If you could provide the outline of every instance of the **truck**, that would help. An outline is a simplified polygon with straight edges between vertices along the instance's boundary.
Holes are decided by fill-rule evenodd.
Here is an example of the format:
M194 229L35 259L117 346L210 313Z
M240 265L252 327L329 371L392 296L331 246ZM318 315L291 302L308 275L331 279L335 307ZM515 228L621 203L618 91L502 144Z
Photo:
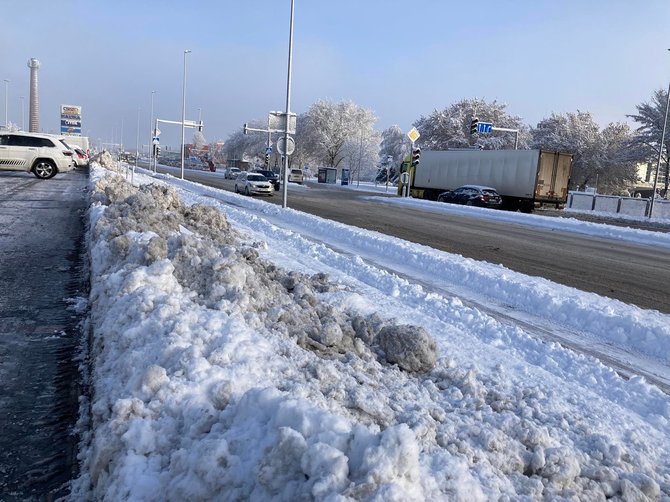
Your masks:
M502 196L504 209L519 210L530 213L536 205L550 204L558 207L567 201L568 193L568 185L571 173L573 156L569 153L540 150L448 150L446 151L421 151L419 164L409 169L410 177L410 196L435 201L440 193L466 185L481 185L494 188ZM401 194L402 187L398 187Z

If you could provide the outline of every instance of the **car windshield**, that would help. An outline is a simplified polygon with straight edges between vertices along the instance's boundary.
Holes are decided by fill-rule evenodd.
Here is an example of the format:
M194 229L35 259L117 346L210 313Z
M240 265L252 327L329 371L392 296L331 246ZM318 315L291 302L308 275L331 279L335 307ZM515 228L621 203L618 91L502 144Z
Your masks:
M263 175L259 174L249 174L247 178L250 181L267 181L267 180Z

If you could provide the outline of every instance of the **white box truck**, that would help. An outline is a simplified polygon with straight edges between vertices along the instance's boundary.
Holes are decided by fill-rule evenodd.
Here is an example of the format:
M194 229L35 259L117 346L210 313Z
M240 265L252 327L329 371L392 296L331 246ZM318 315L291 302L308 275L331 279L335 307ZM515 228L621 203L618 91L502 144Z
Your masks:
M445 191L455 189L463 185L484 185L496 189L503 199L503 207L507 209L516 209L531 212L536 203L558 205L566 203L568 193L568 186L572 165L572 154L539 150L448 150L446 151L422 151L419 164L410 171L410 193L412 197L436 200L439 194Z

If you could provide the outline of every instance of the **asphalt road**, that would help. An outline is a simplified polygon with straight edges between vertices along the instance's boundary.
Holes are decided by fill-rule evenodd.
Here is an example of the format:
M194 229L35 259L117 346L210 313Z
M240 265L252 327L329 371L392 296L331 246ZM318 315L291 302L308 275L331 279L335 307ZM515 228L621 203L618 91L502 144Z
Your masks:
M551 281L619 300L647 309L653 309L670 314L670 249L665 249L614 241L606 239L495 221L426 212L415 208L403 208L364 200L369 194L310 182L310 190L289 190L288 207L347 224L383 233L452 253L504 266L527 275L543 277ZM233 191L233 181L223 179L223 174L186 170L186 178L201 183ZM265 200L281 205L281 191Z

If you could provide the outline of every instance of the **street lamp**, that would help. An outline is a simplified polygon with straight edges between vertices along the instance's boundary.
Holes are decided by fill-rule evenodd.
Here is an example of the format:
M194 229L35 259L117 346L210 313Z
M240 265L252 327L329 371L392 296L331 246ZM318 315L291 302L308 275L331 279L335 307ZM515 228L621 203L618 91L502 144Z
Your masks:
M666 103L666 107L663 125L661 140L659 148L659 153L654 180L652 196L649 211L649 218L653 217L652 216L656 195L657 184L664 144L664 140L666 131L668 112L670 105L670 86L669 84Z
M20 96L21 106L21 121L22 125L21 130L24 131L25 131L25 116L24 109L24 96Z
M290 15L290 29L289 38L288 59L287 82L286 113L285 118L286 118L284 136L284 144L288 146L289 142L289 126L291 91L291 79L292 57L293 34L294 12L294 0L291 0ZM287 208L288 178L288 166L289 154L284 154L284 170L282 207Z
M5 128L8 128L8 85L10 81L9 79L4 79L5 85Z
M153 139L155 132L153 129L153 123L154 101L154 95L156 92L155 90L151 92L151 102L150 125L150 139L148 144L149 152L149 168L151 169L153 165L152 163L153 157Z
M184 166L185 144L185 107L186 71L186 55L192 51L189 50L183 50L183 78L182 101L182 110L181 133L181 179L184 180Z

